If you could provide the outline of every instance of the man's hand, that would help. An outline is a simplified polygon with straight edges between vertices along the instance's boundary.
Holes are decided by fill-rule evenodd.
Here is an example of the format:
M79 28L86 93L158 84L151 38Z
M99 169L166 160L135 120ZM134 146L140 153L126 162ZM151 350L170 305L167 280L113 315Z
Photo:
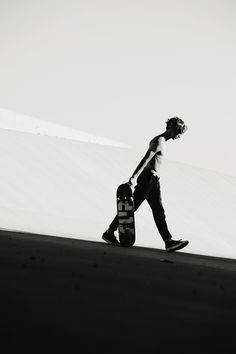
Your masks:
M137 184L137 182L135 178L133 177L131 177L128 182L128 183L131 188L133 193L134 193L134 190Z

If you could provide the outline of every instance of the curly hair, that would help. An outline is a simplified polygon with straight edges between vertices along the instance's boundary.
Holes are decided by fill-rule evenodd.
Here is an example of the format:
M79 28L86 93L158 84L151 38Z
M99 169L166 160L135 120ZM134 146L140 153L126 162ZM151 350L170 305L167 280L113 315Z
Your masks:
M166 121L166 129L174 128L175 129L180 133L182 134L182 133L186 132L187 128L187 126L185 124L183 120L178 117L174 117L169 119Z

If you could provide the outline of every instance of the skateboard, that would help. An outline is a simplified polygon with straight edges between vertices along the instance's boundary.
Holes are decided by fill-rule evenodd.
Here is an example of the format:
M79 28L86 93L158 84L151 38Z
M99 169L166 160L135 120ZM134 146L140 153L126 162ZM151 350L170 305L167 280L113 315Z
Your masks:
M135 242L135 230L134 207L134 203L132 190L128 183L126 183L118 186L116 194L117 205L118 223L119 223L118 230L119 240L121 245L128 247L132 246Z

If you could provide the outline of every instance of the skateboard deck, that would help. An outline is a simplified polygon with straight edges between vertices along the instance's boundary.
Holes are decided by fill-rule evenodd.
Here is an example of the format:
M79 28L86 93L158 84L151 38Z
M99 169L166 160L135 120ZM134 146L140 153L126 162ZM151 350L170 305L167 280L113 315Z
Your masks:
M135 243L135 230L134 207L134 203L132 190L128 183L126 183L118 186L116 194L117 204L117 208L118 220L119 224L118 229L119 240L121 245L129 247Z

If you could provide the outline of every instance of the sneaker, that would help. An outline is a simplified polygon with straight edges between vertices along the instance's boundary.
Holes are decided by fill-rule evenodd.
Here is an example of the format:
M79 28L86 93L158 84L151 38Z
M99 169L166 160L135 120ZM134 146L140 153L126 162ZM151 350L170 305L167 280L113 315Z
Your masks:
M188 245L189 241L185 240L174 240L170 239L165 242L166 251L169 252L175 251L183 248Z
M103 233L102 238L105 241L110 244L119 244L119 243L117 239L114 234L114 232L108 229L108 230Z

